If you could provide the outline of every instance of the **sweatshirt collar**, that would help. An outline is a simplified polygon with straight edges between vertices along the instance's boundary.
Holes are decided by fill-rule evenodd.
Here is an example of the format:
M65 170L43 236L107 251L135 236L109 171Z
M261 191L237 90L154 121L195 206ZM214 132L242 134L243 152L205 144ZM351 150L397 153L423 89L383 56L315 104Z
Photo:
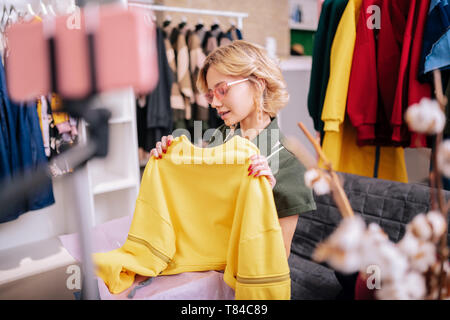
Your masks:
M251 140L260 150L261 154L267 157L269 155L280 147L281 147L281 141L283 137L278 125L278 117L271 117L271 121L268 126L261 131L255 138ZM234 133L228 137L227 141L233 137L234 135L238 135L242 136L241 133L240 124L238 124Z

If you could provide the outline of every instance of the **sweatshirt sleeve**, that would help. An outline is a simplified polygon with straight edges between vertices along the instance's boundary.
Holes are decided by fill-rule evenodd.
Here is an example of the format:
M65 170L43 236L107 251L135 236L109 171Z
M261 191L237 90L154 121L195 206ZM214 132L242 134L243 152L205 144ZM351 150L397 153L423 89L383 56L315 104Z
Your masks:
M289 300L291 284L289 269L284 244L271 188L269 182L263 176L257 179L246 176L243 182L236 203L236 211L229 245L227 267L224 274L224 279L235 291L235 299L240 300Z
M336 32L333 42L330 59L330 76L327 88L324 105L321 117L325 124L323 129L326 131L340 132L340 125L344 120L346 108L348 88L352 63L356 32L356 25L360 7L362 0L350 0L344 11Z
M97 268L96 273L105 283L111 293L116 294L125 290L133 284L136 274L153 277L161 273L169 264L175 253L175 236L169 213L162 191L161 182L159 178L157 161L153 157L148 163L144 172L138 197L136 203L134 214L127 239L122 247L108 252L93 254L93 259Z
M349 84L347 106L347 113L352 124L357 130L358 142L375 141L375 124L377 123L378 93L376 55L376 47L374 29L367 28L367 23L370 19L371 11L367 11L367 8L372 5L379 5L380 0L363 1L363 6L360 12L360 17L358 23L351 71Z

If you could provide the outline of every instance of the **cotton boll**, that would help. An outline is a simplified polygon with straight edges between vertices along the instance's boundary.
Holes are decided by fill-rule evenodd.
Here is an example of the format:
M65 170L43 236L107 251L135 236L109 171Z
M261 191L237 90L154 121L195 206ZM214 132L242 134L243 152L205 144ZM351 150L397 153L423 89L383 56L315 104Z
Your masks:
M436 243L444 233L446 230L447 225L443 216L440 212L436 211L430 211L427 215L427 219L431 226L432 232L433 233L432 240Z
M323 177L322 177L316 181L313 185L313 189L316 194L319 195L324 195L330 193L330 186L328 181Z
M328 258L328 263L333 269L338 270L343 273L349 274L357 272L360 268L361 264L361 258L359 252L355 251L348 251L342 255L331 255L329 260Z
M384 243L377 248L375 248L378 261L377 265L380 267L383 279L387 279L391 281L401 279L406 273L409 268L408 258L391 242L386 242L388 243Z
M315 169L311 169L307 171L306 171L304 175L304 180L307 187L312 188L313 186L314 180L315 182L318 178L319 180L319 172Z
M377 264L379 260L377 253L377 249L384 244L382 243L388 242L389 244L390 241L388 237L381 228L378 224L370 223L362 239L360 247L361 247L360 251L363 259L362 267L364 271L368 266Z
M443 130L446 122L446 118L437 101L426 98L423 98L419 104L415 104L410 106L407 110L405 117L410 129L413 131L420 133L433 134L437 134Z
M437 260L436 255L436 249L435 245L429 242L425 242L420 245L416 255L411 258L411 268L419 272L423 273L427 271Z
M381 300L415 300L424 299L427 292L426 282L424 277L420 274L416 272L410 272L403 277L395 281L386 281L381 284L381 289L376 292L376 297Z
M426 214L418 214L420 215L416 215L407 228L410 228L411 232L417 237L421 240L426 241L430 240L431 239L433 235L433 231L425 215Z
M416 256L419 250L420 244L419 239L412 234L411 232L407 232L400 242L398 243L398 247L403 253L409 257L411 257Z
M404 287L405 292L408 297L408 299L412 299L415 300L424 299L425 296L427 291L425 278L420 273L414 272L412 272L407 274L403 281L400 282Z
M358 216L349 218L345 218L330 238L330 242L334 244L338 247L346 251L351 250L357 250L362 240L363 235L365 231L366 226L364 220Z
M356 216L349 218L345 218L336 229L329 237L329 238L319 245L314 252L313 259L318 262L327 262L335 269L347 273L357 272L361 266L361 257L360 246L365 230L365 222L361 217Z
M437 155L437 159L439 170L448 178L450 178L450 140L445 140L444 142L440 144Z
M376 298L379 300L407 300L409 296L408 297L408 292L403 285L399 282L389 282L387 283L382 283L381 288L381 289L376 291Z
M316 169L311 169L307 171L306 171L304 175L305 184L310 188L312 188L317 195L322 195L330 193L330 185L328 181L320 171Z

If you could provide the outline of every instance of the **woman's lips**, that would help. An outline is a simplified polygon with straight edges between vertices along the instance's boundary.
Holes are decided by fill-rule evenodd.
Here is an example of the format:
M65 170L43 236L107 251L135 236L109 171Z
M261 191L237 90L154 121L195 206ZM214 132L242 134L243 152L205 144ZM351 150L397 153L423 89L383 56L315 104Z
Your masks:
M226 117L230 112L231 111L227 111L225 112L219 113L219 115L223 120L225 116Z

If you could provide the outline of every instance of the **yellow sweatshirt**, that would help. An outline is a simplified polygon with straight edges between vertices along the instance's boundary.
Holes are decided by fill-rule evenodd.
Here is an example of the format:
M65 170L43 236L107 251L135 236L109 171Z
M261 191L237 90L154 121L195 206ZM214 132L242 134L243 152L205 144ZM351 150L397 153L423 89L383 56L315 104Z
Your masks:
M259 154L259 150L251 141L236 135L226 143L213 148L201 148L194 146L185 136L177 137L161 160L152 157L145 168L130 230L126 241L121 248L105 253L94 253L94 261L97 267L97 275L103 279L112 293L119 293L131 286L136 274L152 277L192 271L224 270L224 281L235 290L235 299L290 299L290 281L289 268L271 187L267 179L248 176L249 156Z
M330 74L321 118L324 122L325 135L322 146L324 152L328 159L333 165L333 170L370 177L374 176L376 146L368 146L358 147L357 142L357 134L346 115L347 96L356 36L356 27L362 2L362 0L349 0L340 21L333 41L330 58ZM378 171L378 178L408 183L403 147L381 147ZM325 167L321 161L320 166Z

